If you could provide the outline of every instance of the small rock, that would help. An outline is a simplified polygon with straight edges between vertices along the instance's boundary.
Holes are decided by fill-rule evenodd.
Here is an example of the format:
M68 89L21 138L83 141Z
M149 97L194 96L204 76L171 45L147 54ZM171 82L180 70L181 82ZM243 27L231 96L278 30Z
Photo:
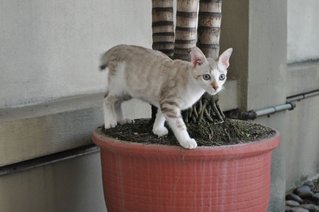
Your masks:
M291 208L290 211L291 212L310 212L310 211L304 208L298 207L293 207L295 208Z
M308 181L304 183L304 185L309 186L311 189L315 187L315 185L313 181Z
M290 212L291 211L291 207L290 207L286 205L285 208L285 212Z
M291 210L292 208L288 206L285 206L285 212L291 212Z
M296 201L300 203L303 203L303 199L297 195L292 193L286 195L286 200L292 200Z
M303 185L299 187L294 190L294 193L298 195L299 197L304 198L312 197L313 196L313 192L312 192L310 187L306 185Z
M319 206L317 206L313 204L304 204L299 207L301 207L311 211L312 212L319 212Z
M319 193L314 193L316 194L313 194L312 198L317 201L319 201Z
M300 206L300 203L296 201L292 200L287 200L286 203L287 206L293 207Z

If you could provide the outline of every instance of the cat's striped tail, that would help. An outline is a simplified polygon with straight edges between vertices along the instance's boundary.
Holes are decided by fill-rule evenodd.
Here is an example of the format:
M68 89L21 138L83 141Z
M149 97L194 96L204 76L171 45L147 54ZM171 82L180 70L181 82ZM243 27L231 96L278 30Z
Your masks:
M108 51L102 55L100 61L101 61L100 63L100 67L99 65L100 71L101 71L105 70L108 66L109 56L109 51Z
M99 69L100 67L100 71L102 71L108 66L104 65L100 65Z

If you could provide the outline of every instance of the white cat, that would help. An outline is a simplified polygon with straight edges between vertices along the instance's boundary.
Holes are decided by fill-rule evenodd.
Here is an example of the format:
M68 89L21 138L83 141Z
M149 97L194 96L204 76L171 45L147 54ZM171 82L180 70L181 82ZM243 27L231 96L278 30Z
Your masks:
M168 131L164 125L165 119L169 125L181 146L188 149L192 149L197 147L196 141L189 136L184 122L181 115L181 111L190 107L203 95L205 91L212 95L218 94L226 80L227 69L229 65L229 59L232 53L232 48L228 49L220 55L218 62L210 58L206 58L200 49L196 47L191 50L191 62L179 60L173 60L161 52L136 46L123 45L119 45L112 48L105 53L102 58L101 70L108 69L108 90L105 96L104 107L104 113L105 129L114 127L119 123L125 123L130 121L123 119L121 107L121 103L132 98L137 98L147 102L157 107L158 109L153 127L153 133L159 136L167 135Z

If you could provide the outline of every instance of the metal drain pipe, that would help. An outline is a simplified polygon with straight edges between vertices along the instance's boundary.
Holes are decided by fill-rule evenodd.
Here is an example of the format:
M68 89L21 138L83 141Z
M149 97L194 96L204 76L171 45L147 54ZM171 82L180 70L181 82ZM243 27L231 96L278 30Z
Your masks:
M296 106L295 103L289 102L288 102L285 104L277 105L268 107L266 108L255 110L256 116L257 117L273 114L277 112L283 111L286 110L293 110L295 107Z
M8 165L2 166L0 168L0 177L5 175L14 174L19 172L28 170L60 162L82 156L90 154L99 152L99 148L97 147L93 144L90 144L85 146L79 147L73 149L44 156L37 158L32 159L23 161Z
M300 101L304 99L318 95L319 95L319 89L315 90L308 92L303 93L295 95L294 95L287 97L287 102L293 102Z
M252 120L257 118L258 117L267 115L268 116L269 116L277 112L283 111L286 110L292 110L296 107L296 103L295 102L299 101L315 96L319 95L319 89L311 91L290 96L286 98L286 103L284 104L272 106L260 109L247 111L248 112L243 112L238 109L231 110L225 112L226 117L237 119L246 120Z

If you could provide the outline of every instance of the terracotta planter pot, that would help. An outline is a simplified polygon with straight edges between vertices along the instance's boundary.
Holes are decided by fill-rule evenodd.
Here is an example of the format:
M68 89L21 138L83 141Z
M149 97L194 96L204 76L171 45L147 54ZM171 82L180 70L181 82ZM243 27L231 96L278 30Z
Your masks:
M186 150L176 146L131 143L106 137L97 130L93 136L94 143L101 147L101 155L105 201L109 212L201 212L242 212L266 212L268 208L270 189L271 151L279 145L280 138L278 131L273 137L256 142L244 144L216 147L199 147L193 150Z

